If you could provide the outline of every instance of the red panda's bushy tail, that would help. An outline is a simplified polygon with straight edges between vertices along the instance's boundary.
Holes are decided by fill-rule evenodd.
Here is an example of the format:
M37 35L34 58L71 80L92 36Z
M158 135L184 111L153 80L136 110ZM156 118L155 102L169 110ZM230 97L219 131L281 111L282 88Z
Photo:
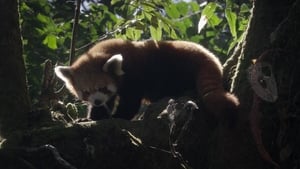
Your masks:
M234 95L222 89L218 89L205 94L203 97L203 101L206 108L209 112L213 113L213 114L219 122L229 127L232 127L236 125L238 116L239 102L238 98Z

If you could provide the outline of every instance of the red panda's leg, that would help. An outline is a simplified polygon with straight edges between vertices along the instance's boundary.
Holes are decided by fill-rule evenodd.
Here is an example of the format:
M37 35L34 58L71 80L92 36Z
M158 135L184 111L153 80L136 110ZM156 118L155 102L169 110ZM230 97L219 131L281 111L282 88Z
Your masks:
M140 105L142 97L137 95L134 96L132 95L128 96L120 96L119 104L116 112L113 116L114 118L118 118L130 120L137 114L140 107Z
M87 119L95 120L95 121L104 119L108 119L111 118L110 113L111 112L109 112L104 108L106 107L101 106L97 107L90 105L88 106Z

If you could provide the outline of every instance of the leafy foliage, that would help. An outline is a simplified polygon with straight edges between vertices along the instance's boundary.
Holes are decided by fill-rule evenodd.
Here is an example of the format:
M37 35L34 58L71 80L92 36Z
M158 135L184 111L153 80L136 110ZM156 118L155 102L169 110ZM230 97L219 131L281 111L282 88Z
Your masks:
M157 0L103 0L96 2L89 0L84 0L82 6L79 22L76 46L77 46L76 54L78 55L86 50L94 42L107 38L120 38L132 40L153 39L157 40L174 39L179 39L197 42L210 49L219 56L222 61L226 59L227 55L237 42L244 31L248 22L248 17L250 13L249 4L236 4L231 0L224 2L212 2L200 4L194 1L176 1L167 0L163 1ZM74 2L59 0L21 0L20 8L24 47L24 56L26 60L28 73L28 81L33 102L37 102L41 84L43 62L47 59L66 64L68 60L69 49L72 32L72 26L74 11Z
M55 2L51 4L46 0L32 0L30 1L20 1L21 23L23 40L24 50L24 55L26 63L28 83L31 97L34 103L38 102L37 101L38 97L40 91L43 68L43 64L46 59L57 60L63 60L67 54L69 46L69 39L71 35L71 20L73 13L73 5L68 3L64 4L63 11L61 8L61 3Z

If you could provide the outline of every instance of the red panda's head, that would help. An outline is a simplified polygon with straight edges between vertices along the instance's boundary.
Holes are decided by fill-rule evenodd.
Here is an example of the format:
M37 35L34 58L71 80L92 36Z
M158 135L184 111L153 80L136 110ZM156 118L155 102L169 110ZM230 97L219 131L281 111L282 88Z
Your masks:
M106 104L110 99L116 95L118 89L117 88L118 84L116 84L115 76L120 76L124 74L122 70L122 66L123 58L121 54L118 54L111 57L103 63L96 60L96 58L88 58L88 56L83 55L71 66L58 66L55 68L55 72L58 77L65 82L66 86L71 93L81 100L85 101L94 106L106 106Z

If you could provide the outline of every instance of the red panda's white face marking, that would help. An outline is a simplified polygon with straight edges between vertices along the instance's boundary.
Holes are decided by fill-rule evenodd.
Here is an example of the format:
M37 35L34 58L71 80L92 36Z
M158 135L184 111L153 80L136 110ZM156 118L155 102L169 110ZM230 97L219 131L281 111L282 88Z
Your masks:
M69 90L72 93L79 99L90 103L91 105L96 106L101 106L105 104L112 97L117 93L117 88L115 82L110 76L110 75L104 72L92 73L94 72L83 72L80 70L73 70L72 67L66 66L59 66L55 68L55 72L58 77L65 82L66 86Z
M120 76L124 74L124 72L122 69L123 56L120 54L116 54L109 58L104 64L102 68L97 65L94 67L89 64L85 65L81 65L80 67L64 66L58 66L55 68L55 72L58 77L65 82L66 86L69 90L72 93L79 99L85 101L94 106L102 106L106 107L106 103L117 94L117 85L113 79L112 75L116 76Z
M105 87L100 87L97 89L90 91L78 91L78 98L81 100L87 101L90 104L94 106L106 106L106 103L116 94L117 90L116 86L113 84L109 84Z

